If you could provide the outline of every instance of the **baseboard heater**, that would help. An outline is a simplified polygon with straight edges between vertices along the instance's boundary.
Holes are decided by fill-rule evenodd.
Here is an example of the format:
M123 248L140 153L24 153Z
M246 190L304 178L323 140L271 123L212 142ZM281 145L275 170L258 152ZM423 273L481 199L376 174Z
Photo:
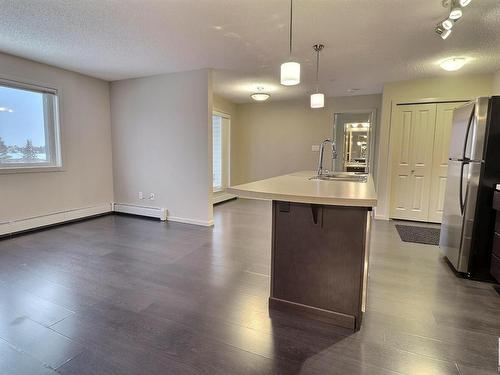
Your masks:
M114 203L113 207L113 211L121 213L144 216L148 217L157 218L162 221L167 221L167 209L163 208L151 207L137 205L125 204Z
M72 222L87 218L106 214L112 212L112 205L108 203L96 206L85 207L61 211L25 218L4 222L0 222L0 237L3 237L34 230L41 228Z

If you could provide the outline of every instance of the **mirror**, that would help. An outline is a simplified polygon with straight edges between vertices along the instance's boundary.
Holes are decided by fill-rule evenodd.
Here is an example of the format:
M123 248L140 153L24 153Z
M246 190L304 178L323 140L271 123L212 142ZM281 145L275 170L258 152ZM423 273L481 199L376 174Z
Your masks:
M373 156L373 120L375 115L375 111L361 111L357 112L342 112L334 114L334 119L333 136L337 149L338 156L335 165L335 171L342 172L349 172L370 173Z

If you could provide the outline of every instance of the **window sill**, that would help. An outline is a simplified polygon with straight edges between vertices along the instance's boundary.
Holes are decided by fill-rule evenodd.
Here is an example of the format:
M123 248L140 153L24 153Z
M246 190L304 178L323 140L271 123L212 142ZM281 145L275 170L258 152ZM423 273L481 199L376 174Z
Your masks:
M28 173L32 173L55 172L63 172L66 170L61 166L62 167L48 166L40 166L36 167L14 167L0 168L0 175L5 174L11 174Z

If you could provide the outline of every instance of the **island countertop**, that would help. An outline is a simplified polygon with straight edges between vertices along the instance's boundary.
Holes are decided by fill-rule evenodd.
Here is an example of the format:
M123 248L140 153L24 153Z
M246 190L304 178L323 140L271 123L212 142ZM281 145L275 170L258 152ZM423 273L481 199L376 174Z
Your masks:
M377 203L377 198L372 177L368 176L367 182L362 182L322 180L310 180L310 177L317 175L315 171L302 171L231 187L227 189L228 192L244 198L265 199L301 203L309 203L329 205L359 207L375 207Z

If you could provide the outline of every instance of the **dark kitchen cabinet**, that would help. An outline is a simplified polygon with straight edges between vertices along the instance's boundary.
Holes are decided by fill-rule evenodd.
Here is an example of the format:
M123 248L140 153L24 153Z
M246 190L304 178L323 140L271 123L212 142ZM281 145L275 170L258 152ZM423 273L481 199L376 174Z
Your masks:
M492 275L496 280L500 282L500 191L494 191L493 207L496 211L496 216L495 231L494 236L490 270Z

